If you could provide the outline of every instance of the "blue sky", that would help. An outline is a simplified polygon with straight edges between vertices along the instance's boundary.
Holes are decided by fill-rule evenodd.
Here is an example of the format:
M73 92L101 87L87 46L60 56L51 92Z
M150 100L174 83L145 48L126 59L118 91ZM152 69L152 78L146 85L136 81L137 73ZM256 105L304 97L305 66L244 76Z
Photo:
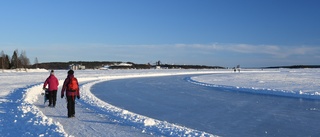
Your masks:
M320 1L316 0L185 0L80 0L20 0L11 0L9 1L0 1L0 49L11 57L14 49L25 50L32 63L37 56L39 62L76 61L128 61L138 63L153 63L159 60L164 63L175 64L215 65L226 67L232 67L239 64L243 67L253 67L287 65L320 65Z

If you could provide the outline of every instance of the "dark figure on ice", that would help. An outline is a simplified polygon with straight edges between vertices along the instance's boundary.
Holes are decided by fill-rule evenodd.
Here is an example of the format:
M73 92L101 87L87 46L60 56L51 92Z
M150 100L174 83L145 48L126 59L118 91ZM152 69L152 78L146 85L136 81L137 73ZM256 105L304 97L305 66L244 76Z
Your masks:
M61 98L65 97L64 96L65 91L66 93L67 104L68 114L68 118L75 117L75 98L78 97L76 98L80 99L80 95L79 88L78 80L74 77L74 72L73 70L69 70L68 73L68 75L64 82L61 92Z
M56 103L57 93L59 83L57 78L56 78L54 74L54 70L51 70L50 75L46 80L44 83L43 88L44 89L46 89L47 84L48 86L49 99L49 103L48 107L49 106L55 107Z

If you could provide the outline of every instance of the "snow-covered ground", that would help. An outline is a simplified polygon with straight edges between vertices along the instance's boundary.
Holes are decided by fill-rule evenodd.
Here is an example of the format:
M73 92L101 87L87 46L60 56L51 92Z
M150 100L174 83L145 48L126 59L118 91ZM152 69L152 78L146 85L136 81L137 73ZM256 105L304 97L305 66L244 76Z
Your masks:
M249 92L261 94L278 95L280 96L297 97L313 99L320 99L320 69L280 69L276 70L271 70L247 71L245 70L240 73L228 74L218 74L201 76L197 77L193 77L194 83L206 86L220 87L227 88L235 88L239 91Z
M235 73L231 70L88 70L76 71L75 74L79 81L81 86L81 99L77 100L76 109L76 118L69 119L65 116L67 112L65 100L60 98L60 88L59 90L56 108L48 108L43 104L42 87L43 82L49 76L49 71L40 69L36 70L29 70L26 72L8 71L0 72L0 136L46 136L50 135L55 136L152 136L155 127L158 131L156 135L173 136L215 136L211 134L166 122L143 116L118 108L98 99L90 92L91 86L99 82L115 79L131 78L138 77L148 77L178 75L189 74L207 74L190 78L190 83L199 84L205 86L216 86L226 88L232 88L246 92L252 92L277 95L319 99L320 92L319 83L320 80L319 75L320 69L296 69L292 70L286 69L262 70L242 70L241 73ZM55 72L61 86L67 75L67 70L60 70Z

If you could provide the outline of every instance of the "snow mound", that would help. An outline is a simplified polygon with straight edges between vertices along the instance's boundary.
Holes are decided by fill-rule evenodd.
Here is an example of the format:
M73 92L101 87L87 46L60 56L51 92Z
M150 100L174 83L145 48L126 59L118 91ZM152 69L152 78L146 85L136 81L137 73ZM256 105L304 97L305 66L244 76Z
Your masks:
M144 125L147 126L153 126L157 123L152 119L145 119L144 121Z

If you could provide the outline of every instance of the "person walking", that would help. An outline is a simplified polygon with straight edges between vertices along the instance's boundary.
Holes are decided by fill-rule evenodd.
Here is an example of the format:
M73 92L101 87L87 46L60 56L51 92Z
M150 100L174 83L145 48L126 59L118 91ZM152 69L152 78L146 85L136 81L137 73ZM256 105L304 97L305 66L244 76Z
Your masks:
M78 80L74 77L74 72L73 70L69 70L68 73L68 75L64 82L61 92L61 98L63 98L66 92L67 105L68 113L68 118L75 117L75 98L78 97L76 98L80 99L80 95L79 88Z
M45 81L43 85L43 89L45 90L48 84L49 101L49 105L47 106L52 107L50 106L55 107L56 103L57 93L59 82L57 78L56 78L54 74L54 70L51 70L50 75Z

